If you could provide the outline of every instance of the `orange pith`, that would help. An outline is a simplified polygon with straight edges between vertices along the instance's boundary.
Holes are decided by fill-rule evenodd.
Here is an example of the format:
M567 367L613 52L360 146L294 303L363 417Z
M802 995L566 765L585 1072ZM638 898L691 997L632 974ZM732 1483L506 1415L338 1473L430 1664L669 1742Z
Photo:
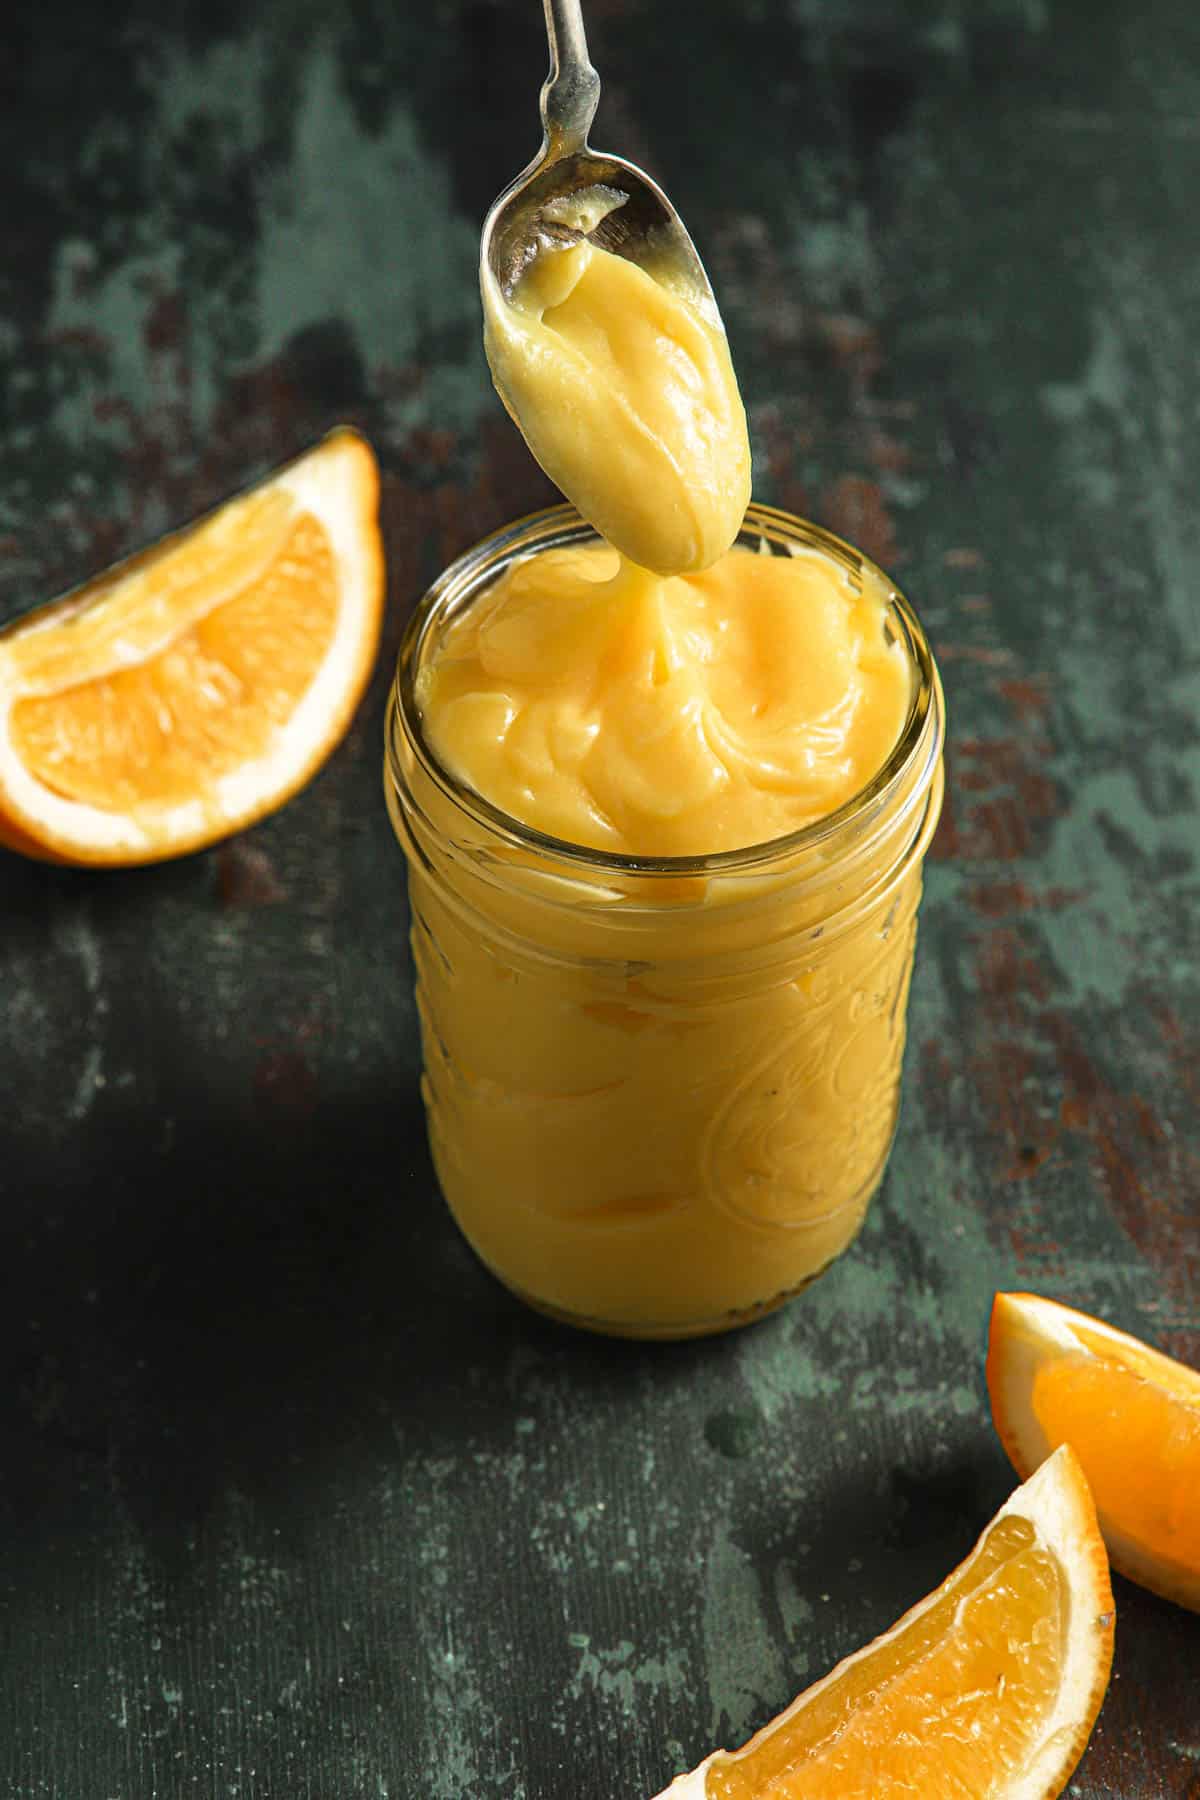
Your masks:
M377 518L378 479L371 450L357 434L342 430L208 517L0 631L0 844L51 860L120 865L154 860L204 846L274 810L314 773L344 735L375 660L382 621L383 565Z
M1057 1445L1069 1442L1086 1471L1113 1566L1161 1595L1200 1611L1200 1374L1090 1316L1035 1295L998 1294L993 1306L986 1377L996 1429L1018 1472L1025 1472Z
M1061 1573L1052 1556L1036 1545L1034 1529L1025 1519L1007 1518L992 1526L977 1551L946 1584L936 1603L873 1656L847 1671L843 1681L788 1718L741 1762L718 1758L707 1775L707 1800L774 1800L801 1794L805 1800L840 1800L895 1791L948 1796L977 1791L981 1742L989 1747L989 1773L998 1780L1020 1768L1026 1744L1046 1715L1056 1690L1066 1597Z
M327 534L318 520L301 513L265 569L247 569L241 591L190 626L147 662L72 685L57 694L20 699L13 707L11 736L26 766L57 793L98 807L185 802L202 786L264 751L272 729L285 721L310 682L329 645L335 623L337 592Z

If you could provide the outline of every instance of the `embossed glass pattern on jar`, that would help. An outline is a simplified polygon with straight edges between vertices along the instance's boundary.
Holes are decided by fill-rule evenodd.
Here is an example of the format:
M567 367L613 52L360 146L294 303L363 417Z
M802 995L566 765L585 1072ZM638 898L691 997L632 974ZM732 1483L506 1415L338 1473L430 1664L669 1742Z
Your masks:
M881 1178L896 1125L922 863L941 808L944 708L936 667L918 620L894 588L887 622L912 665L910 713L892 756L865 789L830 817L770 843L710 856L648 860L574 846L524 826L461 785L436 760L424 735L414 681L449 623L516 558L595 536L570 508L558 507L498 532L450 567L424 598L406 633L388 712L385 783L390 815L408 860L412 939L424 1060L423 1089L432 1153L445 1198L467 1239L498 1278L535 1307L582 1326L625 1335L679 1337L722 1330L768 1311L809 1283L852 1242ZM752 505L738 541L773 555L815 550L834 559L852 581L887 579L851 546L789 515Z

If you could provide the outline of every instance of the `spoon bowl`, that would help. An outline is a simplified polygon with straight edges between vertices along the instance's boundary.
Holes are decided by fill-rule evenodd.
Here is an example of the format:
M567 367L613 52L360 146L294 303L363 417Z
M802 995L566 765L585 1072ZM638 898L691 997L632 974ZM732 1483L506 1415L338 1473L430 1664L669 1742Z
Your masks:
M579 0L544 0L552 68L540 94L544 139L537 156L498 197L486 215L481 238L480 277L485 299L510 301L521 276L540 249L586 240L637 264L662 285L682 295L712 323L720 324L719 311L704 268L680 216L659 186L637 166L624 159L591 150L587 138L599 99L600 79L589 61Z

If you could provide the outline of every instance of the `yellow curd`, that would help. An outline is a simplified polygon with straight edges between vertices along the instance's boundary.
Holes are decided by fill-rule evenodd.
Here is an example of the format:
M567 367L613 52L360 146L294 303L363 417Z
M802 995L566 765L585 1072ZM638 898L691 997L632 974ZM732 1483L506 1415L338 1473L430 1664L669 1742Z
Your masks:
M833 813L881 768L901 732L910 701L913 673L888 625L889 588L866 582L816 551L783 558L735 548L699 575L656 578L596 544L544 553L512 564L482 599L451 626L419 681L418 697L434 752L457 778L524 823L573 843L636 856L695 856L763 843Z
M730 547L750 498L751 463L744 412L723 327L712 309L652 278L642 267L585 241L563 249L542 251L524 274L510 302L490 283L484 290L485 346L497 390L537 460L570 501L609 543L644 569L666 574L704 568Z
M542 780L547 752L539 725L504 733L513 693L531 693L531 671L510 639L512 695L497 703L480 684L479 645L502 616L497 597L550 570L603 570L605 552L568 508L513 526L460 559L427 596L405 640L388 727L388 803L406 852L430 1142L443 1193L469 1242L504 1283L547 1312L597 1329L643 1336L682 1336L729 1327L772 1307L824 1269L855 1236L883 1170L895 1125L922 858L941 806L942 701L935 670L917 621L878 571L845 545L785 515L752 506L732 565L768 593L795 569L794 607L842 614L831 663L876 665L896 736L865 776L815 733L805 757L798 722L776 742L777 762L808 787L788 834L745 849L657 856L645 851L659 811L684 843L707 812L728 846L757 791L712 718L735 805L726 811L712 786L672 817L654 796L653 745L627 713L626 753L611 759L602 809L564 755L562 782ZM606 836L615 818L632 852L564 840L520 819L520 784L532 770L550 822L578 820L577 838ZM565 674L573 659L529 638L525 648L534 666ZM790 795L767 778L757 794L774 831ZM712 747L671 763L696 776ZM460 741L477 759L469 777L455 768ZM870 707L859 702L860 746L867 753ZM720 594L725 575L709 573L700 591ZM497 745L487 783L482 750ZM747 651L754 632L729 628Z
M579 234L541 248L507 299L485 281L485 338L496 384L534 453L575 504L509 528L462 557L428 593L405 636L388 722L388 808L406 851L430 1141L444 1195L467 1238L498 1277L535 1305L579 1324L634 1335L684 1336L752 1319L807 1283L853 1239L882 1173L895 1126L921 864L941 803L942 696L918 621L878 568L828 534L748 502L750 460L742 408L719 317Z

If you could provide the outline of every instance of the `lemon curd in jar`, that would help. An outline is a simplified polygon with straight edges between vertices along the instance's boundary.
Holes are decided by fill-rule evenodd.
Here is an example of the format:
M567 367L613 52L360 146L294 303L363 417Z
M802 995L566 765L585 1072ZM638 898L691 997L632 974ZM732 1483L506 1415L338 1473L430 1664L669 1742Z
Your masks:
M880 1179L895 1128L922 861L941 806L943 706L935 665L917 618L874 564L830 535L774 510L751 505L728 567L717 564L713 618L732 615L730 580L760 556L785 560L754 587L773 594L794 563L799 607L815 572L844 596L856 664L888 676L860 717L799 660L788 670L788 633L706 643L699 585L670 599L665 637L647 586L615 649L604 636L613 620L573 579L559 675L572 699L540 716L538 684L555 658L544 613L524 641L516 606L490 652L476 622L565 559L611 554L569 507L511 526L460 558L430 590L407 631L389 711L387 790L392 820L407 854L429 1138L441 1186L459 1226L487 1266L526 1301L561 1318L607 1332L668 1337L722 1330L771 1309L817 1275L853 1240ZM634 682L619 741L592 757L597 707L626 675ZM773 691L813 710L807 753L769 713ZM681 682L654 738L653 688ZM818 618L811 655L847 658ZM730 696L740 678L746 702L732 730Z

